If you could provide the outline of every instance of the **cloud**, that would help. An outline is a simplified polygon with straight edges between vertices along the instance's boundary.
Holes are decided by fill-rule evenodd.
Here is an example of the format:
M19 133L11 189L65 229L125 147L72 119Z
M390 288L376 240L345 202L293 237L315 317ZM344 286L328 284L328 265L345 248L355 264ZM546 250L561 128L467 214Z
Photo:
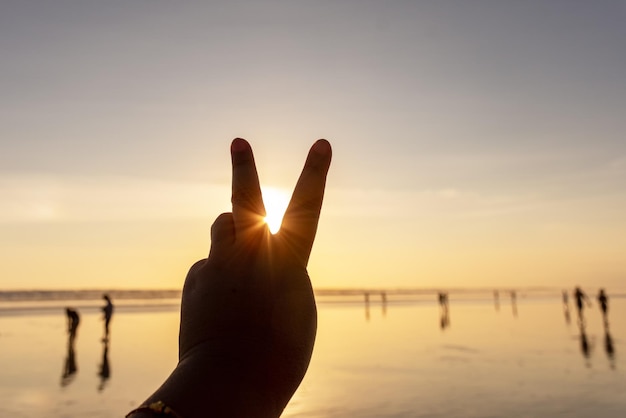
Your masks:
M27 175L5 175L0 178L0 190L4 203L0 207L0 223L21 222L38 222L170 219L214 216L222 211L228 211L230 206L230 188L226 185L222 185L182 182L172 182L120 177L76 177L29 174Z

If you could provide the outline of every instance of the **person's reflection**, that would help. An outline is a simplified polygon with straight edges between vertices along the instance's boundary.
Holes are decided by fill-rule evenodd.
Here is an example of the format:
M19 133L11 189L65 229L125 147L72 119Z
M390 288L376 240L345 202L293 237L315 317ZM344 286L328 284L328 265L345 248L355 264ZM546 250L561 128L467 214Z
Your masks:
M609 360L610 365L611 369L615 369L615 353L613 341L612 337L609 330L608 326L606 327L605 328L605 334L604 343L605 351Z
M370 298L369 293L366 292L364 295L365 311L365 315L366 321L369 321L370 319Z
M564 307L564 312L565 320L568 325L570 325L571 321L571 317L569 307L567 306Z
M76 362L75 350L74 345L74 340L70 334L68 339L67 350L67 354L64 360L64 365L61 380L61 386L64 387L70 384L73 380L78 370Z
M583 356L586 361L587 367L590 367L590 360L591 350L588 338L586 332L584 319L580 318L578 322L580 334L580 349Z
M498 311L499 311L500 307L500 304L499 293L496 289L494 292L494 300L495 310Z
M99 367L99 372L100 382L98 388L99 392L103 391L106 385L106 384L110 377L110 368L108 356L109 344L108 340L103 342L103 351L102 362Z
M602 307L603 315L604 333L605 331L604 340L604 346L606 354L609 360L610 368L615 370L615 351L614 346L613 339L610 332L609 326L609 322L607 316L607 306ZM604 303L606 306L606 300L604 301L600 300L601 305ZM604 294L604 291L601 291L599 298Z

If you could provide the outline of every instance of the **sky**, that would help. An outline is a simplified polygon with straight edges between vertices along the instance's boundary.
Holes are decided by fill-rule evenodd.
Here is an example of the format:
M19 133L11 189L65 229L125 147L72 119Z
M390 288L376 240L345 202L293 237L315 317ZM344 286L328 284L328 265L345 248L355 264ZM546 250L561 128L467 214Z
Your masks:
M317 237L309 264L309 273L316 288L589 286L626 287L626 0L482 1L278 1L178 2L162 0L51 1L8 0L0 3L0 289L129 288L180 288L189 265L208 254L210 225L221 212L230 211L230 140L240 136L252 143L265 196L291 194L310 145L319 137L330 140L334 153Z

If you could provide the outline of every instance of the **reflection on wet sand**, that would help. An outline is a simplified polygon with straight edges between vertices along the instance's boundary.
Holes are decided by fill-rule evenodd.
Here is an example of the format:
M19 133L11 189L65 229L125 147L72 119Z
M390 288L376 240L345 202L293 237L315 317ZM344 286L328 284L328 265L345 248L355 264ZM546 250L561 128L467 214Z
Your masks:
M63 369L61 380L61 386L64 387L70 384L73 380L78 370L76 362L76 359L74 343L74 336L70 335L68 338L67 350L67 354L64 360L64 364Z
M584 317L580 316L578 321L579 329L580 350L585 360L586 366L589 367L591 366L590 360L591 354L591 350L588 337L586 331L586 327Z
M591 360L593 353L593 344L591 343L586 330L586 320L584 312L585 303L590 306L590 302L580 287L576 287L574 293L578 314L579 337L580 349L587 367L591 367ZM608 297L602 288L597 298L601 309L604 332L604 349L609 362L610 368L614 370L616 368L615 361L615 350L613 338L610 332L608 314ZM567 301L565 295L563 301ZM566 310L567 316L569 309Z
M108 356L109 344L108 340L104 340L102 344L103 344L103 350L102 359L101 363L99 367L99 372L100 382L98 388L99 392L103 391L110 377L110 367L109 360Z
M605 327L605 332L604 345L606 354L609 360L609 362L611 369L615 369L616 368L615 363L615 351L612 337L609 331L608 326L606 329Z

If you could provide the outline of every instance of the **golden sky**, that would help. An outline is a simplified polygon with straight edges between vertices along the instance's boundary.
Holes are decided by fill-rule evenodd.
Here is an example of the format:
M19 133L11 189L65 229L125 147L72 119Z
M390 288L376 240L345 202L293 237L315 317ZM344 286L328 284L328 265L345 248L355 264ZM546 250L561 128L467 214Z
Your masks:
M167 1L99 2L7 2L0 6L0 175L0 288L179 288L189 265L208 254L210 224L218 214L229 210L230 167L229 144L233 137L242 136L252 143L266 197L292 191L310 145L318 138L330 139L334 152L322 217L309 268L315 287L550 286L621 286L626 276L626 117L626 49L626 7L623 2L460 2L269 2L235 1L220 5L207 2L179 4Z

